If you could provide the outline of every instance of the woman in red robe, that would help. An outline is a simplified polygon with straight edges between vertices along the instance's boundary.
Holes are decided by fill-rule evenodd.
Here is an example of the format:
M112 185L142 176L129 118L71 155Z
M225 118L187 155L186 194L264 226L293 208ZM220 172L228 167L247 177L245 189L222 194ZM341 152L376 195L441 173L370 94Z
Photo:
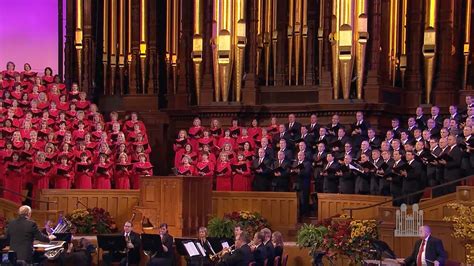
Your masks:
M216 190L219 191L231 191L232 189L232 178L231 165L229 161L226 153L221 153L218 161L216 164L215 172L216 174Z
M106 154L101 154L99 157L99 161L95 166L95 188L98 189L111 189L111 178L113 177L113 173L112 164L107 161L108 157Z
M139 181L141 176L152 176L153 174L153 165L148 161L147 160L147 155L143 153L142 153L138 155L139 161L135 163L134 162L133 168L132 189L139 189L140 187Z
M255 152L252 149L249 143L247 141L243 146L243 154L245 158L248 162L252 162L255 156Z
M32 166L33 191L33 195L37 195L36 194L39 189L48 189L49 187L51 172L52 165L50 162L46 161L46 157L44 153L42 152L38 152L34 162Z
M259 137L261 137L262 129L258 124L258 120L255 118L254 118L251 123L251 127L248 128L248 134L251 138L255 139Z
M229 128L231 137L235 139L241 135L241 128L238 124L238 119L234 118L233 118L231 123L231 127Z
M182 161L182 160L185 155L189 157L191 161L190 162L192 165L197 160L197 156L196 152L193 151L193 149L192 145L188 143L189 144L185 144L184 149L179 151L175 154L175 168L179 167L181 165Z
M278 133L279 124L278 123L277 118L273 116L274 117L271 117L270 125L266 128L266 129L269 134L273 134Z
M201 153L201 157L200 161L196 164L196 171L199 176L203 176L210 177L214 176L215 163L211 162L209 159L209 153L204 151L204 152Z
M12 201L18 204L21 204L22 200L21 194L22 190L22 186L23 172L22 170L24 163L19 161L19 154L15 151L12 156L12 161L6 163L5 168L6 166L5 173L4 186L6 190L4 193L4 198L8 200Z
M183 129L181 129L178 134L178 138L176 139L174 145L173 143L173 148L175 152L176 153L182 150L184 150L184 146L189 143L188 140L187 132Z
M121 154L120 154L118 163L115 166L115 172L114 176L115 184L115 189L130 189L130 179L133 173L132 172L132 165L128 162L128 158L127 154L123 153Z
M211 121L211 125L209 131L210 129L211 136L213 136L214 137L216 141L223 136L223 131L221 127L218 119L212 119Z
M204 145L208 145L212 151L213 150L215 149L215 138L211 136L210 131L206 130L204 130L203 133L203 137L199 139L198 140L199 150L202 151L202 146Z
M70 189L74 180L73 181L74 175L74 173L72 165L68 159L67 156L60 156L60 164L59 164L55 166L53 171L54 179L54 188L57 189Z
M75 188L78 189L91 189L93 188L92 184L93 166L89 160L88 162L88 158L86 153L85 152L81 154L81 161L77 163L76 162L75 171Z
M202 154L206 153L208 154L208 158L211 163L215 166L217 160L215 155L210 149L208 145L203 145L202 150L202 151L199 155L198 161L202 161Z
M232 190L235 191L251 191L252 183L252 175L250 167L250 162L246 161L244 154L240 154L238 156L237 155L238 161L232 165L233 172L233 183Z
M180 166L176 168L176 174L182 176L193 176L196 174L196 170L194 166L194 165L191 164L191 159L188 155L184 155L182 158L181 162L182 162Z
M42 78L43 83L47 86L48 85L54 82L54 78L52 69L50 67L46 67L44 71L44 76Z
M232 138L230 134L230 130L228 129L227 128L224 132L224 136L218 140L217 148L219 151L223 149L224 145L228 143L229 144L233 147L235 146L235 142L234 138Z
M242 151L244 143L246 143L248 142L251 146L252 149L255 149L255 145L254 140L251 136L248 135L248 132L246 128L242 128L241 131L241 135L237 138L236 142L237 144L235 148L236 150L241 149Z

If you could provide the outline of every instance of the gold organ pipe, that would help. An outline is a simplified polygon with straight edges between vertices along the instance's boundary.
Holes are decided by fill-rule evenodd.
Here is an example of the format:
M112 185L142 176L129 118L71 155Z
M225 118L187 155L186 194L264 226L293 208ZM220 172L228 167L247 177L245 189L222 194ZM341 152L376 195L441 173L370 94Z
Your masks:
M303 14L302 7L302 0L295 0L295 12L294 33L294 37L295 43L294 41L295 53L295 84L299 86L299 70L300 56L301 42L302 12Z
M272 43L273 63L273 72L274 86L276 85L277 67L277 52L278 34L278 30L277 26L278 20L278 15L277 10L278 12L277 6L278 0L272 0L273 4L272 9L273 7L272 16L273 14L272 21Z
M165 49L166 54L165 59L167 64L170 64L171 60L171 0L166 0L166 32Z
M340 13L341 19L340 23L339 36L339 52L338 56L340 65L340 70L341 84L343 92L343 99L349 99L349 95L351 84L352 79L353 63L354 56L353 55L353 27L352 4L352 0L341 0Z
M339 68L339 37L340 39L339 32L339 23L340 19L339 12L339 4L340 6L339 0L336 0L331 3L333 4L332 9L331 28L331 32L329 36L329 40L331 44L332 52L331 56L332 58L332 75L333 91L333 95L334 99L339 99L339 81L340 77Z
M392 85L395 86L396 76L396 69L398 62L397 63L398 55L398 34L399 24L398 20L399 14L399 0L390 0L390 27L389 58L390 63L389 68L390 70L389 75L389 79L392 80Z
M244 69L245 50L246 42L246 34L245 11L245 0L235 0L234 19L235 24L234 29L234 39L235 41L234 46L236 50L235 57L235 101L240 102L241 100L242 76Z
M306 72L307 52L307 48L308 42L307 44L308 32L307 18L308 6L308 0L303 0L302 19L302 47L303 60L302 63L303 81L303 85L306 85Z
M107 94L107 78L108 60L109 38L108 39L109 31L109 0L104 0L103 9L103 59L102 57L103 65L103 78L104 94Z
M356 58L357 85L356 87L357 99L362 99L364 77L365 73L365 65L366 49L369 36L367 23L368 24L367 12L368 10L367 5L368 0L360 0L356 2L357 21L356 19L357 27Z
M319 10L319 19L318 36L317 34L318 42L318 73L319 83L321 86L322 78L322 73L323 57L324 49L323 51L324 39L324 21L325 1L323 0L319 0L320 5Z
M146 68L147 46L147 31L146 33L147 25L147 0L140 0L140 54L141 76L141 82L142 94L144 94L146 85L145 81L146 77Z
M264 13L264 0L257 0L257 47L256 70L257 76L260 72L260 67L264 40L264 32L263 34L264 28L264 22L265 18Z
M263 35L263 43L265 51L265 78L266 86L270 85L269 84L270 60L271 57L270 52L270 48L272 29L273 10L272 5L273 0L265 0L265 31Z
M218 59L220 79L220 83L222 99L226 103L229 99L230 82L232 74L232 65L233 61L232 59L234 55L233 51L232 36L233 29L232 25L233 17L233 5L231 0L221 0L220 13L219 11L220 16L218 46Z
M125 0L119 0L120 17L119 18L119 34L120 38L119 39L119 65L123 66L125 62L125 55L126 51L125 38Z
M110 6L111 26L110 32L111 38L111 63L110 61L111 69L111 76L109 92L108 94L112 94L115 90L116 69L117 57L117 45L118 47L117 38L117 0L111 0Z
M402 88L404 88L405 80L405 74L407 66L407 54L406 56L407 48L407 5L407 1L409 0L402 0L402 6L401 11L402 9L401 26L401 53L399 61L399 67L401 76L401 80Z
M213 11L213 34L211 42L213 54L213 65L214 77L213 75L214 81L215 100L216 102L220 101L220 77L218 61L218 53L219 49L218 48L219 32L220 18L219 14L220 6L220 0L214 0Z
M468 69L470 50L470 43L471 23L472 1L473 0L466 0L466 13L465 18L466 16L465 27L465 39L463 47L464 63L464 69L462 85L462 89L465 89L467 85L467 79Z
M425 0L426 13L425 16L425 24L424 39L423 48L425 80L425 98L426 104L431 104L431 96L435 66L436 46L436 14L437 11L436 0Z
M132 29L132 0L128 0L128 16L127 20L128 24L127 23L128 29L128 36L127 55L127 60L129 64L132 60L132 50L131 52L132 44L132 33L131 35ZM130 76L130 72L129 70L129 74Z
M192 59L194 64L195 74L195 80L196 92L197 104L199 105L200 101L201 81L201 68L203 57L203 40L202 33L203 23L202 16L203 4L203 0L194 0L194 13L193 42Z
M171 37L172 41L171 46L172 51L171 54L171 68L173 80L173 90L175 94L177 91L177 64L179 44L179 1L181 0L172 0L172 4L173 8L172 13L172 18Z
M78 72L78 82L80 87L82 87L82 52L83 30L82 32L83 24L83 1L81 0L76 0L76 21L75 40L75 44L77 56L77 60L78 66L77 64Z
M287 33L288 41L288 84L290 85L292 84L291 79L292 81L292 65L293 45L294 25L294 1L296 0L288 0L289 6L288 11L289 9L289 14L288 19L289 17Z

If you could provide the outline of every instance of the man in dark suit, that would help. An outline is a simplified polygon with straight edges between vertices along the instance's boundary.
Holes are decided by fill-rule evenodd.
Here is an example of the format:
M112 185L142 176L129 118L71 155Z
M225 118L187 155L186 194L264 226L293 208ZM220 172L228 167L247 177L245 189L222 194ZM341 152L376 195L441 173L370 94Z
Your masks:
M258 151L258 155L256 159L252 163L252 167L254 175L253 188L254 191L270 191L271 187L272 174L272 170L271 166L272 162L270 159L265 157L265 152L261 147Z
M405 163L402 159L402 154L398 151L393 151L393 160L395 161L393 165L391 170L391 174L387 180L390 181L390 192L392 196L394 199L401 196L402 194L402 189L403 181L400 168L401 169L403 169ZM397 200L393 202L395 206L400 206L402 202L403 201Z
M336 176L336 173L339 168L339 163L335 161L334 160L334 154L332 153L328 153L326 157L327 164L323 167L323 170L321 174L324 178L324 180L323 189L324 193L338 193L338 182L339 178L340 177Z
M303 216L307 214L309 210L309 199L310 185L310 181L312 170L312 166L310 162L305 159L305 155L302 151L297 154L297 159L294 164L291 171L296 174L296 191L297 189L300 205L300 216Z
M285 125L290 135L291 139L292 140L294 141L300 138L301 124L302 123L297 122L294 114L289 114L288 119L288 123Z
M280 151L279 151L277 155L277 160L274 161L272 166L273 172L273 176L272 185L273 191L284 192L288 192L289 190L289 186L290 176L289 171L292 163L285 158L285 153Z
M287 143L288 147L291 148L292 140L292 138L290 134L287 130L286 126L282 124L280 124L279 127L279 132L274 134L273 137L273 143L274 147L273 148L275 151L280 149L280 140L284 139Z
M231 253L231 252L226 253L222 258L222 260L216 265L221 266L247 266L250 262L255 261L251 250L249 246L250 238L246 232L242 232L239 236L236 237L235 242L235 251Z
M24 205L20 207L18 211L19 217L11 221L8 225L6 232L6 237L9 242L10 250L15 251L17 255L17 261L22 262L29 264L33 263L33 241L36 240L49 243L51 240L55 239L54 235L47 236L41 233L38 227L34 221L30 220L32 211L29 206Z
M267 257L267 266L273 266L274 264L275 253L275 249L272 242L272 233L270 229L266 228L265 228L260 231L264 234L264 241L263 243L266 249Z
M159 231L161 238L162 246L163 250L163 254L158 254L157 257L152 258L149 263L150 266L169 266L173 265L174 257L173 242L173 238L168 232L168 226L165 222L160 225Z
M391 172L393 168L394 163L395 163L394 159L391 158L391 155L389 151L383 151L381 153L383 161L381 167L377 170L376 174L380 177L379 179L379 183L378 185L379 191L378 195L381 195L386 196L390 195L391 177ZM382 169L382 165L386 167Z
M309 133L306 126L302 126L301 129L301 135L299 139L297 140L295 144L300 144L298 143L303 142L305 143L308 150L312 151L316 150L312 147L315 146L316 140L316 139L313 134L309 134Z
M461 114L458 113L458 109L457 106L453 105L451 105L449 106L450 120L455 120L458 125L461 121Z
M279 143L279 147L280 147L279 151L284 152L286 160L293 161L294 159L294 155L292 150L287 146L288 144L286 140L284 139L280 139Z
M402 258L400 262L409 265L414 265L441 266L445 264L446 257L447 257L441 240L432 236L431 235L431 228L426 225L419 227L419 233L420 239L416 241L412 254L404 260Z
M440 129L441 127L437 125L435 120L430 118L430 119L427 120L427 130L429 131L430 135L430 136L440 138Z
M265 157L268 158L273 158L275 157L275 153L272 147L269 146L268 139L265 137L264 136L261 140L261 148L264 149L265 153Z
M349 155L344 155L343 163L340 168L336 174L339 178L339 193L346 194L354 194L355 182L356 177L355 173L351 170L350 165L352 161L352 157Z
M451 134L448 138L448 144L447 155L452 159L448 161L441 160L440 163L445 166L444 171L444 181L447 182L453 181L461 178L461 167L462 153L457 143L457 137ZM446 187L444 192L445 194L452 193L456 191L456 184L453 184Z
M310 118L310 124L306 126L308 133L313 135L315 139L319 138L319 130L321 127L320 123L319 125L318 123L318 119L316 114L312 114Z
M321 176L321 173L326 162L326 148L324 143L319 143L317 146L317 150L314 155L313 158L314 175L315 179L315 191L319 193L322 193L323 191L324 177Z
M416 121L414 117L409 117L407 123L407 130L411 138L415 137L414 136L414 131L418 128L417 125Z
M382 140L378 137L375 134L375 130L371 128L367 130L368 136L368 141L370 146L372 150L375 149L380 149Z
M423 130L426 128L427 118L424 114L423 111L423 109L420 105L416 110L416 115L415 120L417 124L417 127Z
M342 126L339 122L339 117L336 113L335 115L333 115L331 119L331 123L327 125L327 127L328 135L337 136L337 133L340 127L342 127Z
M252 241L252 245L250 247L252 251L256 266L263 266L265 265L265 261L267 258L267 250L263 243L265 239L263 232L256 232Z
M431 119L432 119L436 122L436 126L439 128L441 128L443 125L443 116L442 118L440 114L439 116L440 108L437 106L432 106L431 109Z
M376 173L378 169L380 169L384 161L381 157L381 152L377 149L371 151L371 159L370 161L376 166L376 168L375 172L371 173L370 186L370 194L373 195L379 195L379 186L381 182L379 181L382 179L381 176Z
M140 258L140 250L141 242L140 235L134 232L132 223L130 221L126 221L123 227L123 232L121 233L125 238L127 243L128 255L128 264L139 264ZM103 260L106 265L111 265L112 262L120 262L120 265L127 265L127 254L120 251L115 252L107 253L103 255Z
M420 183L423 179L423 167L419 161L415 160L415 156L413 151L406 151L406 159L409 166L409 170L402 172L403 180L402 189L402 193L405 195L415 192L421 188ZM418 202L420 196L410 196L402 201L408 204L411 205Z

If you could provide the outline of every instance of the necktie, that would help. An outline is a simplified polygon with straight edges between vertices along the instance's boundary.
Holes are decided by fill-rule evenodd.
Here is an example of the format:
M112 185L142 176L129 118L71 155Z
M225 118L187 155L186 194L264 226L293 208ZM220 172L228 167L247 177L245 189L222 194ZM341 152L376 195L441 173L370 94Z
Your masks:
M259 163L260 165L263 161L263 158L260 158Z
M282 160L280 160L279 163L280 167L282 163Z
M420 246L420 248L418 252L417 261L417 265L422 265L422 253L424 249L425 244L425 240L423 240Z

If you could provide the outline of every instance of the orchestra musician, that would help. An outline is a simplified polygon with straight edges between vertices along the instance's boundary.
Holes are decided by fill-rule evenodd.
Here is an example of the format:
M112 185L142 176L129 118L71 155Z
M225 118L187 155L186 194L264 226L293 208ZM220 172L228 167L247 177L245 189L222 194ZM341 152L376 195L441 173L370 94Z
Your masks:
M127 250L125 252L121 251L116 251L104 254L103 256L103 260L106 265L111 265L112 262L120 262L121 266L129 264L134 264L138 265L140 260L140 250L141 242L140 235L133 231L133 226L131 222L127 221L124 225L122 234L125 238L127 246Z
M267 266L274 266L275 250L272 240L272 233L270 229L268 228L264 228L260 231L264 234L264 238L263 245L264 245L266 249L267 259Z
M212 264L209 259L209 258L211 255L215 255L216 253L211 244L207 239L208 233L208 231L206 227L200 227L198 230L198 240L199 242L206 252L206 258L202 265L212 265Z
M256 232L252 241L250 245L250 247L251 251L252 251L256 266L262 266L266 265L267 256L267 252L266 248L263 243L265 238L263 232Z
M159 228L163 251L163 254L159 254L155 257L151 258L151 259L148 265L151 266L169 266L173 265L173 259L174 255L173 246L173 238L168 232L168 226L166 223L162 223Z
M274 231L272 235L272 243L274 247L274 256L276 257L280 257L280 259L277 263L279 264L272 264L275 266L281 266L282 258L283 258L284 244L281 232L277 231Z
M241 232L235 239L235 249L233 252L227 251L223 256L221 260L217 265L220 266L243 266L249 265L250 262L254 261L253 255L249 245L250 239L246 232Z
M36 240L49 243L50 241L55 239L55 235L49 235L49 236L42 234L35 222L31 220L31 216L32 212L31 207L24 205L19 208L18 213L19 217L11 221L8 225L6 232L7 239L9 243L10 250L15 251L17 255L17 262L29 264L33 263L33 241Z

